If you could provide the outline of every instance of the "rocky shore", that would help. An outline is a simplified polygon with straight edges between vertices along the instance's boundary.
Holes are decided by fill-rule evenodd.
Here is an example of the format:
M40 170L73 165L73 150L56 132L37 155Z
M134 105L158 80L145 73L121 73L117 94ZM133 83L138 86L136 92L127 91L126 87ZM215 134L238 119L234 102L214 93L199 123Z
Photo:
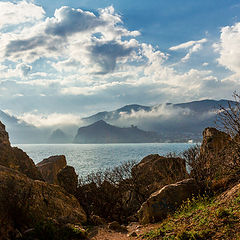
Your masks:
M148 238L143 233L150 230L149 226L163 222L178 211L181 205L202 195L204 191L211 195L222 196L223 201L240 195L240 188L238 188L239 172L232 170L230 175L226 170L229 166L234 167L236 160L235 141L228 135L213 128L204 129L202 143L197 163L202 163L196 167L196 162L190 162L192 169L190 174L186 168L186 159L174 156L165 157L155 154L145 157L140 163L132 165L125 165L105 174L103 177L95 176L85 183L78 182L78 177L73 167L68 166L64 155L52 156L35 165L33 161L20 149L11 146L5 126L0 122L0 240L17 239L114 239L137 239ZM177 232L174 238L166 238L166 233L161 234L156 239L196 239L194 238L177 238ZM234 194L229 191L235 187ZM213 237L204 239L219 239Z

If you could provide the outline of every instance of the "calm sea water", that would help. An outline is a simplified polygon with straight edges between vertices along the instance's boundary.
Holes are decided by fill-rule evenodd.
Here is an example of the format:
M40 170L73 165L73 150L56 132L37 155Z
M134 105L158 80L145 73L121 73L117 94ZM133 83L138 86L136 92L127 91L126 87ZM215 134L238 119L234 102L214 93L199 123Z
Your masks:
M157 154L164 155L170 152L180 153L188 148L194 144L184 143L146 143L142 144L21 144L15 145L22 149L32 158L35 163L37 163L46 158L53 155L65 155L67 160L67 164L73 166L79 176L84 176L91 172L96 171L100 169L111 168L118 165L123 162L130 160L134 160L138 162L144 157L150 154Z

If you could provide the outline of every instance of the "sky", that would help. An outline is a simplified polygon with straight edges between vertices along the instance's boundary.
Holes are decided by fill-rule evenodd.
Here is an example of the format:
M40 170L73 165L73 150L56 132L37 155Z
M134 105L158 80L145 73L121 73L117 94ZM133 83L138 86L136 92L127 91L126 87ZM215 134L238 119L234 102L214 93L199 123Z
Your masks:
M105 110L112 110L130 104L152 105L169 102L176 103L207 99L231 99L233 91L240 89L240 4L239 0L203 0L199 1L187 0L150 0L146 1L108 0L21 0L17 1L0 1L0 109L29 123L48 125L59 123L77 123L80 118Z

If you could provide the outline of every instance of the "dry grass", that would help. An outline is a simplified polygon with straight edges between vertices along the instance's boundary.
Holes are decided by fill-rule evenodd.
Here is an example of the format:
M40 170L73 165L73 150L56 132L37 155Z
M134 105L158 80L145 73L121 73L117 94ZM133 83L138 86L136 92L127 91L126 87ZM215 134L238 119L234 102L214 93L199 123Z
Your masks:
M187 202L182 206L180 210L161 223L157 228L142 235L139 239L153 240L162 239L192 240L211 239L240 239L240 185L236 185L233 189L227 191L218 197L214 198L200 197Z

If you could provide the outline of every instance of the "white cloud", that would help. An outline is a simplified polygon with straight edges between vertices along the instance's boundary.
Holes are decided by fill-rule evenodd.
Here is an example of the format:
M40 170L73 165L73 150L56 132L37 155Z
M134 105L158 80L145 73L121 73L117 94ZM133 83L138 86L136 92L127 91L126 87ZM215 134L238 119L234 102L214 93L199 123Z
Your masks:
M188 52L181 60L183 62L184 62L188 61L193 53L197 52L202 49L202 45L200 44L196 44L191 48L190 48Z
M184 49L189 48L197 44L199 44L206 43L207 41L206 37L205 39L204 37L203 39L195 41L190 41L180 44L176 46L170 47L169 50L174 51L176 51L180 49Z
M240 60L239 62L240 56L240 22L232 26L227 26L222 28L221 31L220 42L214 45L214 46L216 50L220 55L218 59L217 58L218 63L224 66L238 75L239 78L240 74Z
M32 69L32 67L33 66L29 65L23 63L21 63L17 65L16 70L19 72L20 76L25 77L27 76Z
M0 2L0 10L1 8L0 15L0 29L7 26L11 25L15 25L28 22L32 22L40 20L44 17L45 13L45 12L42 7L36 5L29 1L21 1L17 3L7 2Z
M70 67L90 73L100 73L105 74L114 71L118 63L125 62L134 58L137 53L139 46L138 42L134 38L140 33L137 31L128 31L122 24L120 16L116 14L114 8L110 7L99 10L99 16L94 15L92 12L75 9L68 7L62 7L56 10L53 18L48 18L29 29L24 29L21 33L9 35L10 34L3 34L2 42L2 47L3 57L13 61L23 61L30 64L39 59L46 58L54 59L58 62L51 64L58 70L65 71L64 67L65 65L68 72ZM130 37L130 40L122 40L123 37Z
M34 126L39 127L53 127L65 125L80 125L82 122L81 117L77 115L71 114L66 114L54 113L47 115L39 114L35 112L31 112L33 113L25 113L22 115L18 115L17 118L21 121L23 121Z
M181 62L185 62L188 61L193 53L197 52L202 49L202 44L206 43L208 40L205 38L202 39L197 41L189 41L176 46L170 47L169 50L174 51L185 49L183 50L188 49L188 51L186 55L181 59Z
M13 25L6 30L0 29L0 80L1 96L17 96L20 92L25 96L20 98L19 105L25 99L24 111L34 97L34 105L30 108L44 109L43 102L52 106L54 112L56 107L62 110L67 107L81 103L90 109L89 104L96 109L100 101L103 106L114 103L116 99L122 102L156 103L167 100L184 101L212 96L224 97L239 86L236 79L233 85L233 78L228 78L222 81L211 71L203 71L196 68L202 68L201 64L208 59L199 59L199 64L195 69L189 60L191 56L201 50L205 50L207 39L203 38L197 41L189 41L170 48L171 51L179 51L183 56L180 64L169 65L172 56L160 50L161 46L156 48L150 44L138 41L137 37L140 33L136 31L129 31L124 24L120 15L116 13L112 6L98 10L98 13L67 7L62 7L56 10L54 15L50 17L44 17L44 11L33 3L24 1L13 5L21 10L22 3L36 6L40 14L33 18L27 17L28 13L22 13L21 27ZM239 53L239 29L237 25L221 31L221 41L217 46L220 53L219 63L237 72L239 67L237 61ZM6 14L5 22L11 22L11 13L9 19ZM24 116L30 119L31 115ZM207 67L207 62L202 65ZM39 119L45 118L40 116Z

